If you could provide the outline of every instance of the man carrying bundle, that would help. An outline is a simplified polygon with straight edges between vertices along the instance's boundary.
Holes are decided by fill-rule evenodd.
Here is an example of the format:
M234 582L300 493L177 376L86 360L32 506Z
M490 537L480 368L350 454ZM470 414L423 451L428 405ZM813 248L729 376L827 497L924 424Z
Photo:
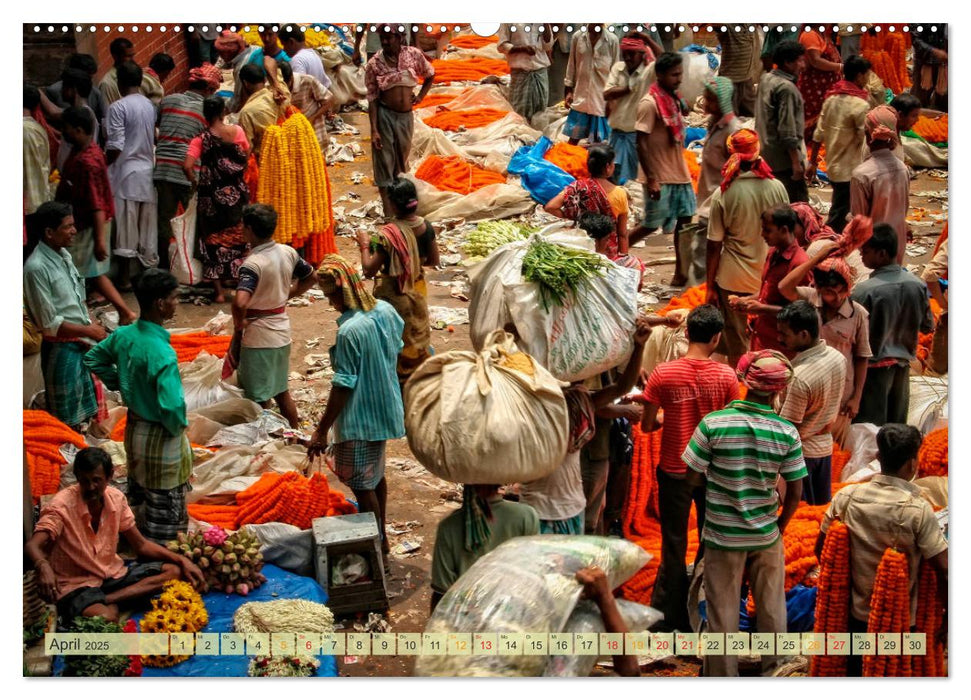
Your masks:
M162 324L174 316L178 303L178 282L170 273L153 268L144 272L136 281L136 295L140 309L140 319L131 325L121 328L86 354L84 362L111 390L120 391L128 409L124 442L128 461L128 498L135 511L139 527L150 540L164 544L189 528L186 501L193 460L191 448L185 432L187 426L186 407L176 353Z
M386 190L396 178L407 170L414 126L413 107L424 99L432 85L435 71L420 49L403 45L403 38L396 25L391 26L383 25L380 29L382 51L368 61L365 71L365 80L369 110L375 187L379 189L385 217L390 217L393 210ZM419 79L424 80L417 95L414 91Z
M336 342L329 352L335 375L327 405L308 447L308 455L312 460L333 446L332 472L355 493L360 512L374 512L381 534L383 551L386 555L390 550L385 533L387 506L387 487L384 474L385 468L386 441L405 436L403 403L396 370L398 355L403 346L402 337L404 322L389 303L374 298L366 289L355 269L348 261L337 255L327 255L317 272L317 282L335 311L340 312ZM336 430L333 442L329 434L332 427Z

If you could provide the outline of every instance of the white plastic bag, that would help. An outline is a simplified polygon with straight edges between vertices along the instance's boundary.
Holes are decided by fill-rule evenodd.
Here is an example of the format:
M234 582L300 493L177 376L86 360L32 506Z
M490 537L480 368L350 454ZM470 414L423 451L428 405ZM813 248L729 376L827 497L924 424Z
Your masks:
M867 423L850 425L846 449L852 454L842 471L840 481L846 483L853 483L867 480L874 475L880 473L880 468L877 459L877 449L876 438L879 428L873 424Z
M910 396L908 414L908 424L915 426L925 435L934 430L946 424L948 419L948 377L910 376Z
M434 355L419 367L404 387L405 423L409 445L419 462L439 478L461 484L500 484L532 481L545 477L560 465L566 453L569 425L567 407L559 382L534 361L534 376L501 365L502 353L511 354L519 351L510 334L498 330L488 338L484 349L478 353L455 351Z
M187 412L194 412L201 408L229 399L242 396L243 392L238 386L233 385L222 379L223 359L203 351L191 362L180 364L179 369L182 378Z
M243 476L256 479L266 472L284 473L290 471L302 471L306 461L306 449L299 445L286 445L283 440L274 440L259 446L240 446L225 448L217 452L209 459L193 467L192 490L187 493L187 502L194 503L216 496L234 494L247 488L252 482L242 480Z
M197 197L193 196L183 214L175 217L171 220L172 233L175 241L170 251L171 271L181 285L196 285L202 281L202 263L194 257L196 237L197 213Z
M689 344L687 337L685 320L687 316L687 310L679 309L669 312L668 316L676 316L680 318L682 324L675 328L661 326L654 329L644 347L642 366L642 371L650 374L658 364L683 358L687 352Z
M303 530L285 523L272 522L263 524L248 524L244 528L261 542L260 550L264 563L270 563L299 575L312 577L314 573L314 544L311 530Z

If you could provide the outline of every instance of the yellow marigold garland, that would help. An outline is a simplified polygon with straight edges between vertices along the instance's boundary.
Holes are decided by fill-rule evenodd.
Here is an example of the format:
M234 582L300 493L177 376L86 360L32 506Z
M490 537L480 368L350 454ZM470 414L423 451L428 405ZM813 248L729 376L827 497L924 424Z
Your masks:
M188 582L173 580L165 583L161 594L152 601L152 608L144 616L140 624L140 630L144 633L193 633L201 631L208 623L208 615L200 595ZM145 665L156 667L170 667L187 660L189 656L165 655L148 655L141 658Z

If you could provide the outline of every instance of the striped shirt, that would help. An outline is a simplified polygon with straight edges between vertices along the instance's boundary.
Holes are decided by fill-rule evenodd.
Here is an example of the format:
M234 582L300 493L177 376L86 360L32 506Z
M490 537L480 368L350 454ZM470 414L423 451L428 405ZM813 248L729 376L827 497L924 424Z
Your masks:
M706 515L702 538L705 544L716 549L748 551L764 549L774 545L780 536L777 525L779 501L775 485L780 474L786 481L797 481L807 476L800 438L796 428L773 412L768 406L746 401L735 401L723 410L712 413L703 418L682 456L688 467L707 476Z
M837 418L841 404L846 374L846 360L839 351L828 346L821 338L814 346L797 354L792 363L794 373L784 396L780 416L797 426L803 446L804 456L810 458L823 458L832 455L833 443L830 426Z
M123 576L127 568L117 552L119 534L131 530L135 525L134 517L123 492L111 486L105 488L103 509L97 533L92 529L90 512L80 493L80 487L76 484L58 492L42 510L34 532L46 532L53 542L49 560L54 571L60 599L77 588L89 586L100 587L106 580Z
M397 357L403 346L402 335L405 324L392 306L380 299L371 311L347 310L339 318L336 342L329 352L332 367L335 373L332 386L349 389L353 392L335 423L336 443L351 440L378 441L399 438L405 436L403 403L397 376Z
M203 116L203 95L190 91L166 96L161 100L156 153L154 180L173 183L188 187L189 183L182 169L190 142L207 128L207 123Z

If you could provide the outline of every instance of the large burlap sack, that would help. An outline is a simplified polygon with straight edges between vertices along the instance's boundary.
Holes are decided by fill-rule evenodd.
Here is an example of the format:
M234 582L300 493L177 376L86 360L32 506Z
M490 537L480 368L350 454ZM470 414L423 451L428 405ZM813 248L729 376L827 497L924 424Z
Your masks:
M650 374L657 365L684 357L687 352L689 344L687 337L685 320L689 311L683 309L677 309L668 313L668 317L675 316L679 317L682 324L675 328L664 326L654 328L645 345L643 354L642 367L643 372Z
M519 351L510 334L498 330L488 338L481 352L453 351L432 356L413 375L404 387L405 421L409 445L419 462L441 479L464 484L499 484L533 481L545 477L560 465L566 454L569 426L567 407L559 382L534 361L532 374L502 366L503 357Z
M179 365L179 370L182 380L187 412L191 413L211 405L235 398L242 398L243 392L239 387L222 378L223 358L214 356L202 351L193 361Z

